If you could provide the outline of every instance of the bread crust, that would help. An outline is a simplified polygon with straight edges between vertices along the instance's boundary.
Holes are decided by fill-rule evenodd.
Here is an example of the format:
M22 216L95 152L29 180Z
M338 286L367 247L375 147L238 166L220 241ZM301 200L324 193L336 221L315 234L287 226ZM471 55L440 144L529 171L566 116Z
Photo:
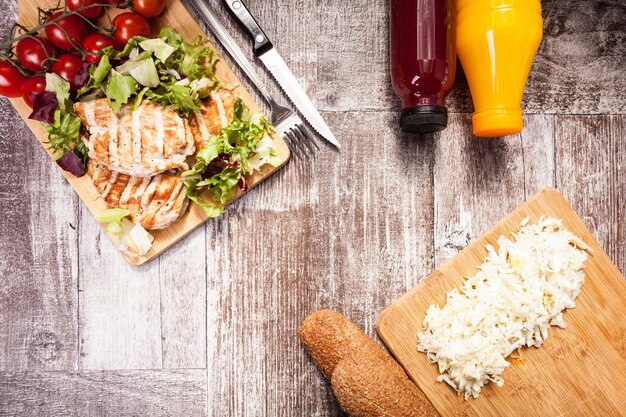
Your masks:
M333 310L322 309L311 314L304 320L300 328L300 337L305 347L326 378L330 379L337 364L343 359L361 352L372 352L381 348L353 323L348 320L341 314Z
M305 319L300 328L300 336L303 344L324 375L330 380L333 390L342 409L353 417L435 417L440 416L425 395L408 377L396 361L354 324L338 312L324 309L315 312Z
M382 360L374 355L370 356L361 355L357 358L347 358L339 362L336 367L331 379L331 386L342 409L352 417L438 417L439 415L424 394L415 384L410 381L400 366L389 355Z

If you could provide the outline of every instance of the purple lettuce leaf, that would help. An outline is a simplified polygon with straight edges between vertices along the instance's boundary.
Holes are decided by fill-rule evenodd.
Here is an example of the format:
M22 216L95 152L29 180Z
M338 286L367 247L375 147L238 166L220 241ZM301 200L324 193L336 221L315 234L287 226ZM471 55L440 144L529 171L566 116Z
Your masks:
M29 119L40 121L50 124L54 124L54 113L58 106L57 95L53 92L45 91L35 95L33 102L33 111L29 117Z
M87 84L90 77L90 73L91 63L83 62L80 69L76 74L74 78L72 83L77 90L83 87Z
M56 161L59 166L64 170L71 173L77 177L81 177L85 174L85 170L82 158L74 151L69 151L64 154Z

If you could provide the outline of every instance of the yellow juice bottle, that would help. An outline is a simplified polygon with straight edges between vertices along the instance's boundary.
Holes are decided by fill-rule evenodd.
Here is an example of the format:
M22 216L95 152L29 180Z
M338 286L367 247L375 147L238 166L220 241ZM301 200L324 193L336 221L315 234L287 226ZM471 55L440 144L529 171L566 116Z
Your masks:
M472 118L473 132L475 136L492 137L511 135L520 132L523 128L521 101L531 65L542 37L542 21L540 0L457 0L457 51L469 85L475 111Z

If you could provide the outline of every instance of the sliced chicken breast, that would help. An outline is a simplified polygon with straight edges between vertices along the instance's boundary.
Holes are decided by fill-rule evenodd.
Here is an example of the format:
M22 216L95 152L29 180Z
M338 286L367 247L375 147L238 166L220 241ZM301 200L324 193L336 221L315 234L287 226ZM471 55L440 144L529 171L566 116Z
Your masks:
M135 221L139 222L145 229L163 229L178 219L186 210L188 203L185 186L179 173L162 173L152 177L136 177L110 170L103 164L91 159L88 164L88 173L91 177L93 183L104 200L109 206L123 208L130 211Z
M212 91L210 97L203 101L200 112L195 112L190 119L189 124L194 137L196 150L198 151L205 147L211 138L217 135L223 127L228 126L233 119L234 107L237 98L233 91L227 89L223 89L218 91Z
M187 121L170 109L146 100L133 112L129 106L124 106L116 115L111 109L106 98L76 103L74 108L89 133L89 137L82 137L89 151L89 157L102 163L114 171L138 177L152 176L171 169L188 170L186 158L195 152L194 138Z

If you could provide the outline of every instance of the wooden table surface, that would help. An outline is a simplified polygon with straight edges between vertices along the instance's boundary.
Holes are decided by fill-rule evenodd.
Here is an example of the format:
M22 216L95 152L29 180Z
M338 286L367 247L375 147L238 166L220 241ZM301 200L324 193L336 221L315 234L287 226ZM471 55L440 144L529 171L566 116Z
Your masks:
M401 134L397 126L398 104L389 83L387 2L323 0L248 0L249 6L343 144L341 153L324 144L314 160L305 163L294 161L233 206L219 220L211 221L157 259L139 269L126 264L6 99L0 102L0 416L90 415L340 416L329 386L300 345L296 329L305 316L322 307L340 310L375 338L373 324L380 311L540 188L558 187L622 271L626 270L626 5L625 1L550 0L543 2L544 36L525 94L526 127L520 135L494 140L471 137L471 100L462 74L449 101L449 127L440 134L421 137ZM0 33L6 37L18 11L14 0L0 0ZM243 43L243 34L223 12L223 19Z

